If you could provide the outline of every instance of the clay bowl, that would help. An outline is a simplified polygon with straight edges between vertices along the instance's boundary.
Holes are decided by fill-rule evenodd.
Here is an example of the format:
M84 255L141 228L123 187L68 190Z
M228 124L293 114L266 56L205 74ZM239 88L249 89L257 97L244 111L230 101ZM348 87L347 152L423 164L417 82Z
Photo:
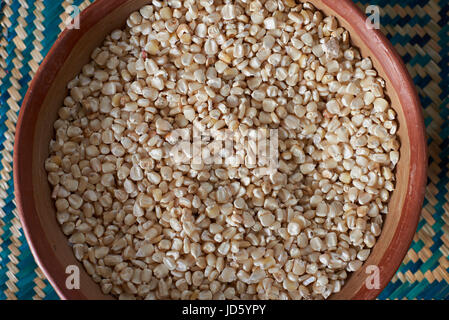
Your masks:
M89 60L90 52L99 45L111 30L125 26L126 16L151 1L147 0L98 0L81 13L80 30L66 30L57 40L41 65L31 84L22 106L17 127L14 155L14 178L17 206L27 239L37 262L61 298L66 299L105 299L110 297L104 295L75 258L57 222L43 161L47 158L49 142L53 134L52 125L67 93L66 85ZM387 92L397 113L400 127L401 155L397 170L397 183L390 202L390 212L386 218L382 233L369 258L360 270L352 274L340 293L333 295L332 299L374 299L389 282L406 254L416 229L424 196L426 181L426 166L427 160L425 134L420 104L411 79L400 58L386 38L378 30L369 30L365 24L365 17L350 0L312 0L313 4L325 13L337 17L341 25L350 31L353 44L361 49L363 55L371 57L375 67L386 81ZM69 290L66 286L66 268L70 265L80 266L81 290ZM370 289L365 285L368 274L366 268L369 264L379 267L379 287Z

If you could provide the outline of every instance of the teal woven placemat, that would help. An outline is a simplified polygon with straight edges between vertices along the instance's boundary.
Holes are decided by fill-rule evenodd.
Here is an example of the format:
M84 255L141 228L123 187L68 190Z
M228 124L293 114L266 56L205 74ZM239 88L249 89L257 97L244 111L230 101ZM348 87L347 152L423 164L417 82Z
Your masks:
M449 0L443 0L387 0L362 0L357 2L362 9L369 5L378 5L381 10L381 21L382 30L395 46L405 62L418 90L424 111L430 155L428 185L421 219L411 247L398 272L378 298L383 299L449 299L449 216L448 193L449 179L448 175L449 155L449 52L448 48L449 36ZM12 155L16 122L19 109L33 74L62 29L63 21L67 15L64 11L69 4L77 5L82 11L91 1L77 0L70 1L54 0L0 0L0 195L0 299L57 299L55 292L36 265L24 237L15 207L12 174Z

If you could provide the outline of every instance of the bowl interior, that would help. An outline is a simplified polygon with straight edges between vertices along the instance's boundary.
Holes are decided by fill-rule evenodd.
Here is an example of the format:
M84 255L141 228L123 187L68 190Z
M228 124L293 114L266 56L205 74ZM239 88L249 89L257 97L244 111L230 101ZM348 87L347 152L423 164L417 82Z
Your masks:
M39 263L61 297L76 299L102 299L109 298L101 293L98 286L87 274L82 266L75 258L66 238L56 220L50 187L47 182L47 175L43 164L48 155L49 142L54 134L53 124L57 117L57 111L62 105L67 92L66 85L90 59L90 55L94 48L100 45L107 34L114 29L123 27L128 15L149 2L148 0L99 0L82 14L81 30L73 30L54 46L37 77L41 83L33 82L33 88L39 93L29 93L30 97L25 103L31 105L22 116L22 130L19 142L17 157L18 171L16 185L18 190L19 206L27 236L32 244L32 249ZM420 138L423 131L422 118L412 110L417 104L415 92L407 90L407 76L403 75L405 69L397 65L396 56L387 50L380 35L376 31L364 29L364 18L357 14L351 1L313 0L312 3L326 14L337 16L340 24L350 32L352 43L360 49L363 56L370 56L378 72L386 81L387 93L397 114L399 125L398 133L401 144L401 155L396 174L396 188L392 195L389 212L384 223L382 233L369 258L360 270L352 274L341 292L331 297L338 299L365 299L374 298L391 278L403 257L416 227L418 214L416 204L407 206L412 197L422 198L422 179L420 175L411 191L410 184L414 174L422 172L420 165L425 166L425 151L416 161L414 153L423 153L422 141L414 141ZM78 265L81 277L81 290L70 290L65 286L67 275L65 271L68 265ZM369 265L377 265L380 269L380 289L368 290L365 285L366 274L364 268ZM410 131L417 130L418 138L414 138ZM414 143L419 147L413 149Z

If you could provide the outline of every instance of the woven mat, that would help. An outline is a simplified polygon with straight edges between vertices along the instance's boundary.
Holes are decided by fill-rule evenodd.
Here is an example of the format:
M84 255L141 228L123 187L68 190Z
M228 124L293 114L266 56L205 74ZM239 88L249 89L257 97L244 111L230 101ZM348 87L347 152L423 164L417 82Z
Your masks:
M394 45L405 62L418 90L424 110L430 155L428 185L421 219L411 247L400 268L379 299L449 299L449 208L448 201L449 125L449 49L449 2L445 0L362 0L357 3L363 9L368 5L378 5L381 9L381 20L382 30ZM40 63L64 26L63 22L68 15L63 11L70 4L77 5L82 11L91 1L74 0L70 1L0 0L0 195L0 299L57 299L55 292L36 265L22 231L14 200L12 172L12 153L18 112L29 83Z

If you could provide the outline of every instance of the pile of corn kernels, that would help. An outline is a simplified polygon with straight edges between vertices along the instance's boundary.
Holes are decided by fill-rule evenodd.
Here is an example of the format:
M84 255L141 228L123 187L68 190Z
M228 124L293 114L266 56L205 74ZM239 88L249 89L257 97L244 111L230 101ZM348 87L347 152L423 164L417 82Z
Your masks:
M385 83L373 67L372 62L351 45L349 32L340 27L336 18L324 15L310 4L286 0L280 1L155 0L129 16L125 29L113 31L91 55L91 60L68 85L69 92L54 124L55 135L50 144L50 155L45 163L59 222L77 258L104 293L123 299L325 299L341 289L350 273L361 268L380 234L390 195L394 188L394 169L399 159L396 116L385 94ZM194 127L219 133L230 129L236 134L233 161L207 164L174 161L172 131L181 130L192 131ZM253 129L260 131L277 130L277 169L262 172L256 162L247 161L251 155L242 139ZM191 150L184 150L184 160L192 158Z

